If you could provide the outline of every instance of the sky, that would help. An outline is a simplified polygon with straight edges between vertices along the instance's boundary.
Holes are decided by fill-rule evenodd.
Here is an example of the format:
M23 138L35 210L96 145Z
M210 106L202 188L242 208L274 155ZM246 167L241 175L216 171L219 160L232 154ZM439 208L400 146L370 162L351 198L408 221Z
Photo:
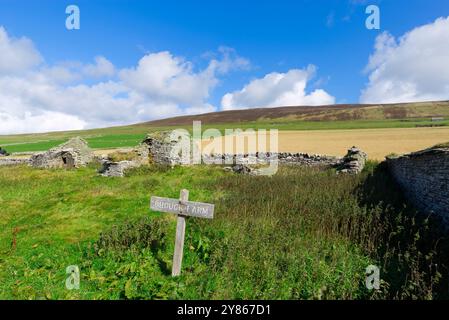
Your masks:
M94 128L134 123L175 116L245 108L356 103L383 103L440 100L449 100L449 0L276 0L153 1L85 0L0 0L0 134L6 134ZM371 15L365 11L372 4L379 9L380 29L368 29L365 22ZM67 28L66 20L73 22L73 11L65 12L70 4L79 7L79 29Z

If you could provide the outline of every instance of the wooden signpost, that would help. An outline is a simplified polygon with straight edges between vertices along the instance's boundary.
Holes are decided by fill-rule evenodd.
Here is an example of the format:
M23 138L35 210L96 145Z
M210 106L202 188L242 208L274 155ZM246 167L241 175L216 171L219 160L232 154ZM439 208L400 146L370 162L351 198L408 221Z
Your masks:
M150 208L155 211L177 214L177 224L175 246L172 271L172 276L179 276L181 272L185 234L186 218L190 216L193 217L213 219L214 205L205 203L188 201L189 194L189 190L181 190L179 199L164 198L153 196L151 197Z

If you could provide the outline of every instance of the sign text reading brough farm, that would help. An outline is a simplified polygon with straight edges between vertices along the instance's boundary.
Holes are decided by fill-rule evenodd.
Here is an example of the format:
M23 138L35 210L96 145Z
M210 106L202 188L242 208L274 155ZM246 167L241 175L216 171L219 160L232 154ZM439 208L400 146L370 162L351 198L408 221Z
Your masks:
M177 214L177 222L175 246L173 259L172 276L179 276L181 272L184 242L185 237L186 217L189 216L203 218L213 219L214 209L214 205L205 203L188 201L189 191L185 189L181 190L179 200L175 199L152 196L150 202L150 206L151 210Z
M205 203L197 202L186 201L184 205L177 199L164 198L160 197L153 196L151 199L150 207L152 210L177 214L181 213L181 208L183 205L182 215L203 218L213 219L214 205Z

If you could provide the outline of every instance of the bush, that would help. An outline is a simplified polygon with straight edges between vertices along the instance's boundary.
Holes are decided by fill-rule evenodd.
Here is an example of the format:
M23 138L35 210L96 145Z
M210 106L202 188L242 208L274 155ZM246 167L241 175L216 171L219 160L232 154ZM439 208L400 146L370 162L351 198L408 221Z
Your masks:
M121 252L132 249L138 249L138 250L146 248L153 250L151 251L163 250L165 247L166 234L168 226L168 221L163 219L158 219L146 217L142 219L134 222L129 222L119 226L115 226L107 232L100 234L99 240L94 244L95 252L100 255L105 251Z
M10 155L6 150L1 147L0 148L0 156L8 156Z

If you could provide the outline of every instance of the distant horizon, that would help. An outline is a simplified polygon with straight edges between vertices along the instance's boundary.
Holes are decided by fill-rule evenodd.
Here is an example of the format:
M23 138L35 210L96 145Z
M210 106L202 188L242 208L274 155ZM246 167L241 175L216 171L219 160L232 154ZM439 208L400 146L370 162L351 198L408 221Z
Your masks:
M379 106L402 105L426 103L432 104L435 103L449 103L449 100L432 100L430 101L416 101L410 102L388 103L361 104L357 103L353 104L340 104L324 105L308 106L304 105L300 106L290 106L268 107L260 107L244 109L232 110L223 110L205 113L196 114L188 115L182 115L164 118L150 120L139 122L131 123L120 125L109 126L88 128L75 130L59 130L43 132L35 132L11 134L0 134L0 137L41 134L47 134L69 132L80 132L92 130L100 130L104 129L125 127L132 126L136 126L144 124L151 124L152 122L165 121L176 118L181 118L201 116L206 116L210 114L214 114L226 112L242 112L251 110L255 110L272 109L272 110L286 108L313 108L334 107L338 107L351 106L355 108L365 106ZM240 122L246 122L244 121L237 121ZM341 121L345 121L345 120L339 120ZM338 120L334 120L335 121L340 121Z

